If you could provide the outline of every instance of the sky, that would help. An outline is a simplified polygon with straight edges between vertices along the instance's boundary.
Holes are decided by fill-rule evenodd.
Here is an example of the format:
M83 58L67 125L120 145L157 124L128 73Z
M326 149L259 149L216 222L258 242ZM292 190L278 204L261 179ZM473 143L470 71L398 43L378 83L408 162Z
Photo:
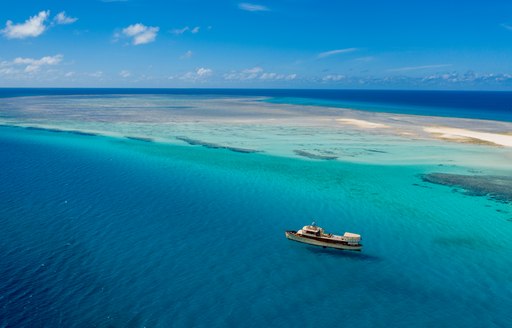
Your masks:
M512 1L382 0L279 0L270 1L178 0L86 0L79 1L48 0L1 0L0 5L0 87L138 87L187 88L332 88L512 90Z

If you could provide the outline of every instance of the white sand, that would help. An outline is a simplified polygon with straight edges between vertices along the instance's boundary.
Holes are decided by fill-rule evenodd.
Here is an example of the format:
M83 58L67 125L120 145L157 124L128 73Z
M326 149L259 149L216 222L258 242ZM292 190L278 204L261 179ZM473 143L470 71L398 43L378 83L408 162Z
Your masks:
M423 131L434 134L439 134L441 138L450 139L454 139L454 141L468 139L466 138L476 139L484 141L493 143L501 146L512 147L512 135L507 135L503 134L495 133L480 132L471 130L456 128L444 127L426 127Z
M367 129L386 128L390 127L388 126L380 123L376 123L368 121L358 119L354 119L345 118L341 119L336 119L337 122L339 122L343 124L352 125L360 128Z

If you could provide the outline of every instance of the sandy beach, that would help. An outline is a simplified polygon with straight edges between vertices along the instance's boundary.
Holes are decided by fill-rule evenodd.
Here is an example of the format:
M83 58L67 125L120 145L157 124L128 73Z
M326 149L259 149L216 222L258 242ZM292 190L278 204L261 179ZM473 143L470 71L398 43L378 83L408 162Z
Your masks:
M430 133L436 138L449 141L452 140L457 142L480 143L478 142L492 144L499 146L512 147L512 135L493 133L482 132L464 129L448 127L425 127L423 130L426 132Z
M342 124L351 125L359 128L366 129L386 128L390 127L384 124L371 122L359 119L356 119L344 118L342 119L336 119L336 121L342 123Z

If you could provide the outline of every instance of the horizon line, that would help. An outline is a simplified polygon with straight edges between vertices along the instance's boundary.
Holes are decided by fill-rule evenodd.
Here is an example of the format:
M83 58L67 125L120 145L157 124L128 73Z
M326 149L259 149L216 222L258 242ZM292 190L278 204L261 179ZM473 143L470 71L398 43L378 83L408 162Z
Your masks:
M512 90L492 89L425 89L413 88L409 89L401 88L252 88L216 87L195 88L185 87L24 87L8 87L0 86L0 90L11 89L38 89L42 90L63 89L70 90L74 89L89 90L106 90L110 89L125 90L271 90L298 90L313 91L317 90L330 91L419 91L452 92L512 92Z

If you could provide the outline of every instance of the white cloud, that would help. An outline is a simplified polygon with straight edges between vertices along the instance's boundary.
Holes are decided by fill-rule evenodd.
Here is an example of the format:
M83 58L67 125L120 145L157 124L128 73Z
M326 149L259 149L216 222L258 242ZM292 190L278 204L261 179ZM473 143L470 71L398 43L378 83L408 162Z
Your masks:
M192 27L186 26L182 28L177 28L170 31L173 34L177 35L181 35L187 32L189 32L193 34L195 34L199 33L200 29L200 26Z
M78 18L66 16L65 12L63 11L61 12L60 12L54 17L54 21L58 24L62 25L71 24L77 21L78 19Z
M187 26L186 27L179 29L179 28L171 30L171 33L178 35L180 35L184 33L189 30L191 29Z
M39 59L29 58L17 57L12 61L12 65L25 65L24 72L31 73L38 72L41 66L52 65L57 65L63 60L63 56L59 54L54 56L46 56Z
M94 78L102 78L104 74L102 71L97 71L90 73L86 73L86 75Z
M471 71L465 72L448 72L440 73L418 78L406 77L407 81L412 81L420 85L449 86L457 85L458 86L464 85L468 86L499 85L512 85L512 75L505 73L479 73Z
M344 49L339 49L323 52L318 54L317 58L324 58L335 55L348 53L353 52L359 50L356 48L346 48Z
M398 72L411 71L429 69L438 68L442 68L452 66L452 64L435 64L433 65L411 66L407 67L403 67L391 69L389 69L386 71L393 72Z
M344 75L336 74L329 74L331 75L327 75L322 78L322 81L327 82L334 82L339 81L345 79L345 77Z
M33 16L28 19L23 23L15 24L12 21L8 20L4 29L0 31L6 37L10 39L23 39L29 37L36 37L40 35L45 31L47 27L45 23L48 18L50 14L49 10L45 11L40 11L37 15Z
M241 71L233 71L229 73L224 74L224 79L229 80L250 80L258 78L263 71L264 70L260 67L255 67L251 68L245 69Z
M0 62L0 75L5 76L10 76L11 78L20 79L25 78L36 75L41 76L38 72L41 71L41 67L46 66L54 66L58 64L62 61L63 55L56 55L54 56L46 56L38 59L32 58L18 57L11 61L4 61ZM52 77L55 78L55 70L48 69L43 73L50 74L48 77Z
M196 74L200 77L207 77L212 75L213 71L212 69L206 68L200 68L196 70Z
M512 74L502 73L479 73L471 71L463 72L454 72L441 72L433 74L416 76L416 77L401 75L389 75L380 77L370 76L359 76L327 75L322 77L308 79L313 83L329 83L351 87L359 86L398 87L432 88L449 87L447 88L472 87L479 88L483 86L512 86Z
M263 72L263 68L259 67L254 67L252 68L243 70L242 72L245 73L251 74L255 74Z
M127 27L123 29L123 33L128 36L130 36L132 37L144 32L145 30L146 32L147 28L145 25L138 23L139 24L134 24Z
M146 26L140 23L136 23L138 24L133 24L123 29L122 32L125 36L132 38L132 44L137 45L146 44L155 41L157 34L159 30L159 27L154 27Z
M266 80L271 80L276 78L277 74L278 73L264 73L260 75L259 79Z
M11 67L8 67L4 68L0 68L0 75L13 75L20 72L18 70L14 69Z
M294 80L297 76L297 74L287 74L289 75L282 74L272 73L274 72L270 73L264 73L260 75L259 79L262 80Z
M130 72L126 70L122 70L119 74L122 78L127 78L131 76L131 73Z
M263 71L265 71L260 67L256 67L245 69L240 72L233 72L226 74L224 74L224 78L228 80L250 80L258 78Z
M240 74L235 72L231 72L229 73L225 73L223 76L225 80L239 80L240 78Z
M204 68L202 67L197 69L193 72L188 72L183 75L179 77L179 79L190 82L202 82L206 81L207 78L213 75L213 70L209 68Z
M234 71L224 74L223 76L225 80L237 80L241 81L252 80L293 80L297 78L297 74L281 74L273 72L264 72L263 68L256 66L256 67L245 69L241 71Z
M193 52L190 50L189 50L183 54L180 58L181 59L188 59L192 57L193 56Z
M256 4L246 3L239 3L239 6L238 4L239 9L246 11L254 12L269 11L269 8L265 6Z
M29 65L25 68L25 72L30 73L32 73L38 71L40 68L40 66L34 65Z
M502 27L508 30L512 31L512 25L510 24L501 24L501 28Z

